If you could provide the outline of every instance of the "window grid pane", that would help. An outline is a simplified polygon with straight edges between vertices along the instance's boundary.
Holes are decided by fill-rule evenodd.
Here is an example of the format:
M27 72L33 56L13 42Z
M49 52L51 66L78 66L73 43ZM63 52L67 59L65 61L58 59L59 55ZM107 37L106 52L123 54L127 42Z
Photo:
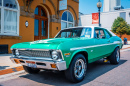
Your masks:
M70 12L66 11L65 11L62 16L62 20L61 24L62 22L61 26L62 24L61 29L64 29L64 26L63 26L66 22L66 28L73 27L74 25L73 17ZM64 23L63 24L63 22L64 22Z
M8 10L4 10L4 33L17 33L17 12Z
M0 0L0 6L2 6L2 0Z
M62 16L62 20L68 21L67 20L67 12L64 12Z
M41 10L41 16L47 17L46 16L46 14L44 10Z
M35 10L35 14L38 15L38 6Z
M13 9L17 9L17 7L18 9L17 4L15 0L3 0L4 7L12 8Z
M61 22L61 26L62 24L61 29L61 30L67 28L67 23L65 22Z
M34 26L35 24L34 30L34 34L35 36L39 36L39 20L35 19L35 23Z
M73 18L71 14L71 13L68 12L68 20L69 22L73 22Z

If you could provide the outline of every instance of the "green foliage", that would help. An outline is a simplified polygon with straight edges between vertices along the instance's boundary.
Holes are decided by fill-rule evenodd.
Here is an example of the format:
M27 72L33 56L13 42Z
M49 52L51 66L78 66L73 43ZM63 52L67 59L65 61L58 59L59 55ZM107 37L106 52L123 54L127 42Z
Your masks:
M120 35L120 37L124 34L130 35L130 25L127 24L127 23L123 18L119 17L118 18L114 20L114 22L112 26L112 32L116 33L116 34Z

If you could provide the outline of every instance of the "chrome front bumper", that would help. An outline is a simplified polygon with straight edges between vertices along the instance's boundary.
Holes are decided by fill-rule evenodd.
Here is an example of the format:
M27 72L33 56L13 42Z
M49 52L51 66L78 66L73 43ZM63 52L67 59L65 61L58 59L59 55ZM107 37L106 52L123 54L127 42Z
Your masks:
M23 59L22 57L22 59L15 57L10 57L10 58L14 64L15 62L16 64L15 60L19 60L20 64L23 65L27 66L27 65L26 61L35 62L37 68L42 69L52 70L56 70L60 71L65 70L67 69L66 65L66 61L55 61L45 60L31 59ZM56 68L52 68L51 65L51 64L55 64L56 66Z

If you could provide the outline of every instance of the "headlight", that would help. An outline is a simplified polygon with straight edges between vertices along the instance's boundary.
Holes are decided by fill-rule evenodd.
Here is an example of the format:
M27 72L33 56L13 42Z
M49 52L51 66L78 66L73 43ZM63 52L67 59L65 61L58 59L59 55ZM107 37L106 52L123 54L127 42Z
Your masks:
M19 52L17 48L15 51L15 55L18 56L19 56Z
M59 58L58 53L57 51L52 51L52 58L53 60L57 60Z

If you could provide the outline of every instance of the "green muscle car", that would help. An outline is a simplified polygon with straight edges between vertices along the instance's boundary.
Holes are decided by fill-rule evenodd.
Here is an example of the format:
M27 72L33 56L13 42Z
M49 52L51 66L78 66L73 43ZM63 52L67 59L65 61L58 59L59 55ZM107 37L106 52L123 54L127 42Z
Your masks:
M120 60L120 50L122 47L122 40L111 32L106 29L98 27L71 27L73 28L69 28L61 30L55 37L56 38L40 40L32 42L26 42L22 43L14 44L11 48L13 55L11 58L12 61L17 64L22 64L26 72L31 73L37 73L41 70L64 71L67 79L73 82L79 82L83 80L86 74L88 64L101 59L104 58L109 61L110 61L111 64L118 64Z

